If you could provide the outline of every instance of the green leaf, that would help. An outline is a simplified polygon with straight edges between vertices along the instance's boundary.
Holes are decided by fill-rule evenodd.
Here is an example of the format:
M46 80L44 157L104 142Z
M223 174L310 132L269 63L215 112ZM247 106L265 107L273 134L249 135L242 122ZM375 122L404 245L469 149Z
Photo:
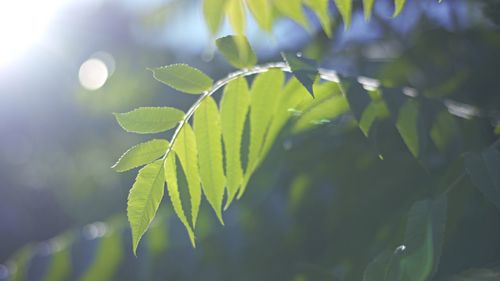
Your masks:
M371 102L371 99L366 90L362 86L359 82L354 79L342 79L341 84L343 87L345 96L346 96L350 108L359 124L361 120L364 112Z
M225 209L229 206L237 192L243 180L243 171L241 161L241 145L243 132L246 118L250 102L247 80L241 77L227 84L224 90L221 102L221 121L225 155L228 198L226 202Z
M294 133L299 133L314 127L320 124L327 123L341 115L349 111L349 106L346 100L343 96L339 95L335 95L325 100L324 101L301 115L293 126L292 131Z
M382 119L388 116L388 110L385 104L381 101L372 101L364 111L361 118L359 122L359 126L365 136L369 137L371 128L377 119Z
M128 198L127 216L132 230L132 242L134 254L136 254L137 247L140 240L148 228L156 213L164 193L164 182L163 161L159 160L145 166L145 167L140 170L134 183L130 191Z
M395 8L395 10L393 16L394 17L398 16L401 12L405 4L406 0L394 0Z
M245 36L233 36L229 35L216 40L216 44L219 50L222 54L230 63L232 65L237 68L247 68L252 66L256 64L257 60L256 56L247 39Z
M472 181L478 188L483 195L498 208L500 208L500 153L495 147L490 147L479 153L470 152L465 155L465 169Z
M177 175L176 160L175 151L171 151L168 155L164 162L164 167L165 179L167 184L167 188L170 199L175 212L186 229L193 247L195 247L195 239L193 231L188 221L183 208L180 196Z
M272 6L269 0L250 0L246 2L250 11L254 17L260 28L268 32L272 30L272 23L273 19L272 14Z
M372 13L373 7L375 0L363 0L363 4L365 20L370 20Z
M319 19L322 27L328 37L330 38L332 37L332 33L331 26L332 24L329 12L329 0L305 0L305 4L311 8L315 13Z
M309 92L314 98L313 85L318 75L318 71L316 66L316 62L313 60L299 56L293 53L282 53L283 57L289 66L293 74Z
M351 22L352 8L352 0L334 0L335 3L339 12L343 19L345 28L346 29L350 26Z
M151 69L150 69L153 73L154 78L159 81L177 90L185 93L194 94L199 94L209 89L213 85L213 80L201 71L186 64L173 64L167 66Z
M93 262L91 266L79 280L82 281L105 281L112 280L118 268L123 257L123 253L121 235L114 233L109 233L99 240L96 256L93 258Z
M193 228L194 229L196 225L201 199L202 192L201 189L201 183L198 165L198 150L195 135L190 125L187 122L180 131L174 144L173 149L176 152L186 177L189 192L191 205L191 220Z
M219 8L225 6L227 0L203 0L203 11L206 23L209 30L212 35L215 35L219 29L221 24L224 17L224 9Z
M69 276L71 272L71 257L68 246L67 248L64 244L63 247L52 253L51 261L46 274L42 281L61 281L68 280ZM55 243L60 243L59 241Z
M158 133L166 131L176 126L184 117L184 112L178 109L170 107L141 107L126 113L114 113L115 118L119 124L125 131L142 134Z
M206 97L201 103L194 115L194 131L198 145L199 161L199 167L203 191L208 201L214 210L221 223L223 223L222 214L222 203L224 195L226 180L224 175L222 153L221 124L220 115L216 104L212 97Z
M250 97L250 139L247 166L245 172L243 183L239 192L238 197L241 197L246 187L246 185L251 175L257 167L259 162L265 135L268 128L271 122L276 104L278 94L282 89L285 77L282 71L277 69L272 69L267 72L261 74L256 77L252 85Z
M412 100L408 100L408 102L401 108L396 126L408 148L415 157L419 156L420 149L419 145L418 118L418 103Z
M275 141L278 135L289 119L293 116L293 112L298 105L305 100L312 100L306 88L293 76L288 82L283 90L279 94L277 103L273 119L266 135L262 152L262 156L265 157Z
M160 139L154 139L149 141L139 144L127 150L111 168L118 172L123 172L143 165L148 164L161 157L165 152L169 145L168 141Z
M494 131L495 135L500 135L500 124L497 124L495 127Z
M441 196L434 200L425 200L416 202L410 210L407 223L405 238L406 253L401 262L401 269L405 280L412 281L422 281L431 280L437 268L439 262L444 235L446 221L447 201L445 196Z
M363 275L363 281L405 281L401 279L401 272L399 266L399 262L401 258L401 252L398 247L395 252L392 252L387 250L378 255L377 257L368 264Z
M459 126L454 116L450 114L448 110L443 110L437 114L435 121L431 129L430 134L432 140L438 149L443 152L449 147L447 146L458 138L456 137L460 137Z
M245 30L246 20L245 10L243 0L226 0L226 11L229 23L232 28L234 33L240 35L245 34ZM220 5L219 9L222 7Z
M303 12L302 4L302 0L289 0L285 1L281 0L272 0L274 5L279 12L285 16L290 18L302 26L307 29L309 26L309 24Z

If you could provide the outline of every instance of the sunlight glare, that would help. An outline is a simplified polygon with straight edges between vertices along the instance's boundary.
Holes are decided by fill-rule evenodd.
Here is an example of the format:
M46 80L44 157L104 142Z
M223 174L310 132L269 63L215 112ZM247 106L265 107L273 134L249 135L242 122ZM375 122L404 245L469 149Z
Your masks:
M102 87L106 82L108 78L109 74L108 68L104 62L100 59L96 58L91 58L84 62L81 66L79 72L79 79L80 83L85 89L90 90L96 90Z
M19 56L25 51L34 45L42 36L56 12L62 5L65 0L0 0L0 66L6 64Z

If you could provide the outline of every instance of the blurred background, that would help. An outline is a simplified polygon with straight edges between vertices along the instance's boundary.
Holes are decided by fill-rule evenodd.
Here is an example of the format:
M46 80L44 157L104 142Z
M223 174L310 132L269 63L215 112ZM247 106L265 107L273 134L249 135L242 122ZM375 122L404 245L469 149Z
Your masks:
M481 149L495 141L492 118L461 119L452 129L459 135L445 151L431 155L434 165L425 168L412 157L393 128L382 126L380 144L387 151L382 161L358 129L342 118L296 135L283 134L263 166L254 177L244 197L225 213L226 226L219 226L203 201L198 247L193 250L181 225L171 213L169 202L165 201L159 219L142 244L137 258L133 257L125 215L127 195L136 173L117 174L109 168L128 147L145 140L142 136L124 133L115 122L112 112L125 112L139 106L174 106L187 109L195 97L180 94L155 81L146 68L181 62L197 67L218 80L233 70L216 51L203 19L201 0L0 0L0 265L15 255L18 266L0 266L0 280L8 280L14 271L26 268L25 277L31 280L221 280L360 280L366 264L387 247L397 246L402 236L407 211L415 199L433 194L462 151ZM345 29L335 8L331 5L334 35L328 39L311 11L305 11L312 24L308 31L286 18L275 21L272 34L261 31L251 19L247 27L247 35L261 62L280 60L279 51L300 52L319 61L320 65L348 75L375 77L392 86L412 86L432 98L448 98L469 104L492 116L500 107L498 67L500 63L500 2L493 0L444 0L440 5L434 0L409 0L400 17L392 18L393 5L391 0L377 0L371 21L364 20L361 1L355 1L352 27ZM449 210L449 230L440 269L436 278L442 278L465 269L494 263L500 259L500 213L465 180L453 195ZM231 34L231 29L225 24L218 35ZM65 253L59 256L59 269L54 269L56 253Z

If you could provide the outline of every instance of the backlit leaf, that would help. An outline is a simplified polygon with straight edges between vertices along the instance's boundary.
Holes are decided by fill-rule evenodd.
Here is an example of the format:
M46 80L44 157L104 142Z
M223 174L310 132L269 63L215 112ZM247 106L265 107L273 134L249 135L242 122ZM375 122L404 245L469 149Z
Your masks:
M157 133L166 131L176 126L184 117L184 113L178 109L170 107L141 107L126 113L114 113L116 120L125 131L130 132L144 134Z
M191 206L191 219L193 228L195 228L200 206L202 190L201 189L201 183L198 164L198 150L195 135L190 125L187 122L180 131L173 148L178 157L185 174L189 191Z
M351 22L352 6L352 0L334 0L335 3L339 12L343 19L345 28L346 29L350 26Z
M395 10L393 15L394 17L398 16L401 12L405 4L406 0L394 0Z
M186 64L174 64L166 66L152 69L150 69L153 73L154 78L163 83L179 91L191 94L199 94L207 90L212 86L213 80L201 71Z
M278 94L282 89L284 81L284 75L282 71L277 69L272 69L267 72L261 74L256 77L252 85L250 97L250 138L248 160L243 183L238 196L240 197L243 193L247 183L251 175L257 167L260 157L265 135L273 116L274 111Z
M140 240L149 226L156 213L164 193L164 182L163 161L159 160L147 165L140 170L134 183L130 191L128 198L127 216L132 230L132 241L134 254L136 253L137 247Z
M315 13L319 19L322 27L328 37L332 36L331 24L332 25L331 19L329 11L329 0L305 0L305 4L311 8Z
M269 0L247 0L246 2L250 11L253 15L259 26L261 28L266 31L271 31L272 27L272 22L273 18L272 15L272 6Z
M226 85L221 102L221 113L222 133L224 141L227 184L228 198L226 202L226 209L236 194L243 180L243 171L241 161L241 144L244 127L250 101L248 86L247 82L245 78L239 78Z
M195 239L193 231L188 221L183 208L180 196L178 183L177 176L176 159L175 152L171 151L168 155L164 162L164 170L168 193L174 210L175 212L186 229L193 247L195 246Z
M246 20L245 9L244 5L243 0L226 0L226 11L229 22L235 34L242 35L245 33ZM222 9L222 6L218 8Z
M219 50L223 55L234 67L239 68L247 68L252 66L256 64L257 60L256 56L249 43L246 37L242 36L226 36L216 40L216 44Z
M363 4L365 20L367 20L368 21L371 17L373 9L373 7L375 0L363 0Z
M224 195L226 180L224 175L222 153L222 139L220 115L216 104L212 97L206 97L201 103L194 115L194 131L198 145L199 163L202 186L205 195L208 201L214 210L221 223L223 223L222 214L222 203Z
M134 146L125 152L116 163L112 167L115 171L119 172L123 172L149 163L161 157L165 152L169 145L168 141L160 139L154 139Z
M301 0L289 0L285 1L281 0L272 0L274 4L274 5L279 12L285 16L290 18L302 26L307 29L309 26L309 24L304 14Z
M203 0L203 9L205 20L209 30L212 35L216 34L219 29L221 24L224 17L225 11L220 7L224 7L227 0Z

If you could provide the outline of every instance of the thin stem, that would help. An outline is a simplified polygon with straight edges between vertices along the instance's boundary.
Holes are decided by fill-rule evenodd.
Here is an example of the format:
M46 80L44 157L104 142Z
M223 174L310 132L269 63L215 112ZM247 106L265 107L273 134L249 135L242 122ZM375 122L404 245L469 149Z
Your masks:
M459 184L465 177L465 173L463 173L458 177L444 190L443 194L447 194L451 192L455 187L459 185Z

